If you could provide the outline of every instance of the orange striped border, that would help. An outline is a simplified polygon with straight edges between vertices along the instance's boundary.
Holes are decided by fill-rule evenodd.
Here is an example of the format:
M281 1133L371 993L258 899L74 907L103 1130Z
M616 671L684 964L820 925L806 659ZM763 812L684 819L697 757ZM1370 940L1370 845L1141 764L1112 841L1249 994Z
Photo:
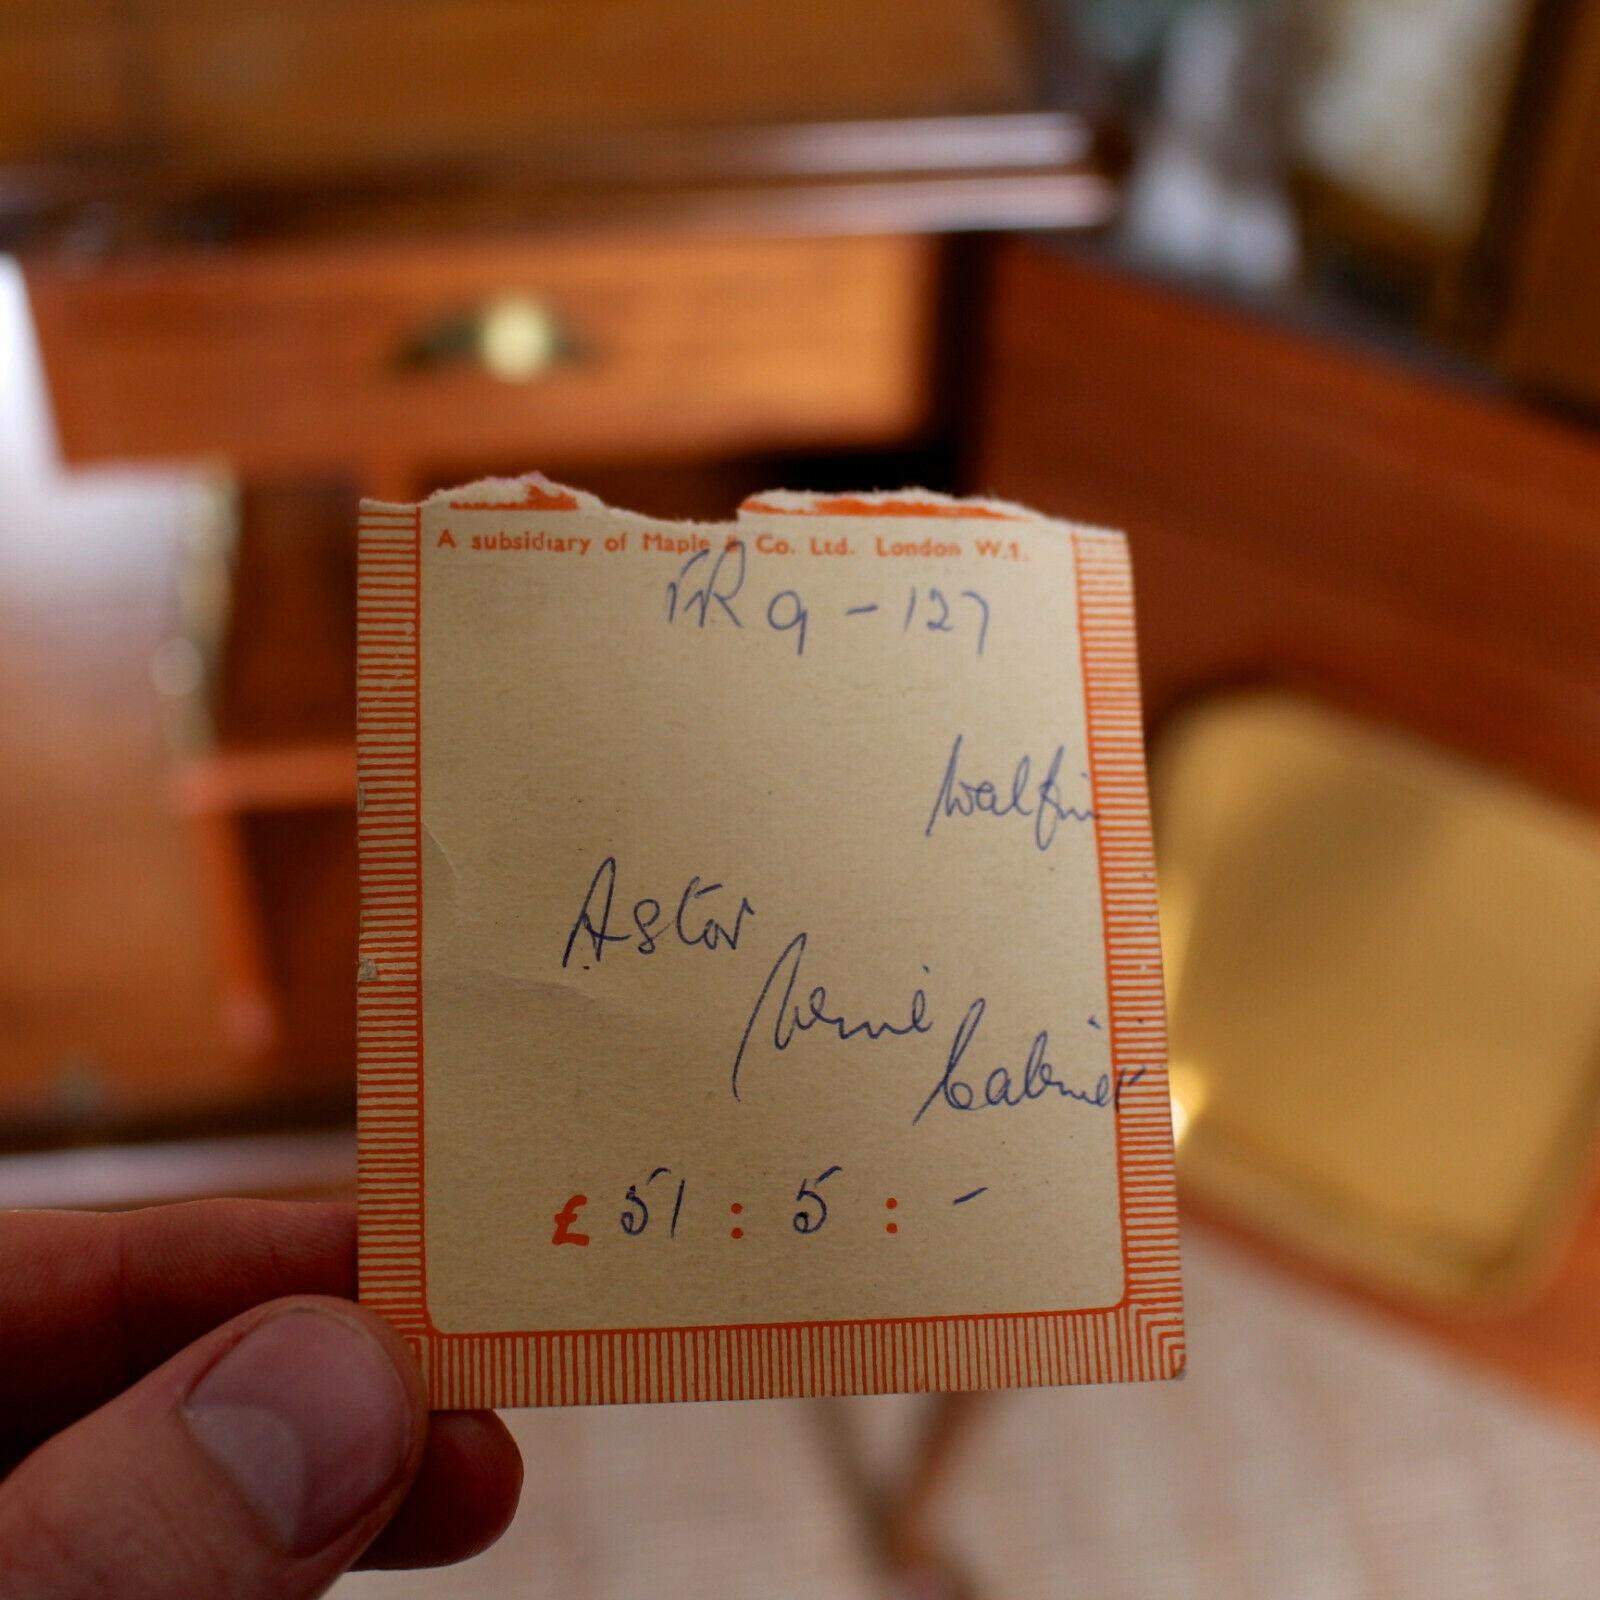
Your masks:
M1114 1319L1121 1361L1132 1366L1131 1377L1161 1378L1181 1375L1185 1359L1164 996L1154 856L1148 796L1131 569L1125 540L1116 534L1074 529L1073 542L1092 805L1095 812L1113 1070L1116 1082L1141 1074L1122 1094L1117 1126L1125 1282L1123 1302L1104 1316Z
M389 1318L425 1364L431 1332L425 1310L423 1067L421 1008L420 509L363 502L358 526L357 647L358 848L361 906L357 984L359 1290L361 1301Z
M358 1001L360 1299L394 1323L417 1355L436 1409L867 1394L1169 1378L1183 1371L1184 1349L1161 968L1129 564L1124 541L1116 535L1072 529L1091 783L1101 886L1113 1071L1126 1086L1116 1116L1125 1291L1115 1306L1029 1313L819 1322L538 1332L446 1333L433 1327L427 1308L424 1214L423 1051L421 1023L420 510L365 502L360 524L358 679L362 920Z

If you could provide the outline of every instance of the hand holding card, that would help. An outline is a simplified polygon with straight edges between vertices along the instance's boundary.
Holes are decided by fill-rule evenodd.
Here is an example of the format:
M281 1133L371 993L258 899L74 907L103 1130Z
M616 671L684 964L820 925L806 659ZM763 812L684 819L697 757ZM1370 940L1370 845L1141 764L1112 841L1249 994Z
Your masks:
M535 477L445 492L414 508L366 503L361 520L360 766L363 903L360 972L362 1296L412 1341L438 1407L861 1393L1172 1376L1183 1363L1159 958L1127 559L1120 536L1040 519L1015 506L927 495L760 496L726 526L661 524Z

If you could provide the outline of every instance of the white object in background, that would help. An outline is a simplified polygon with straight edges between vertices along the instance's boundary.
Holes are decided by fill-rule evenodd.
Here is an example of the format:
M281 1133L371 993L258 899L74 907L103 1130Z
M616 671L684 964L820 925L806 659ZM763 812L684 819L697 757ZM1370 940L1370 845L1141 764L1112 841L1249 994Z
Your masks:
M1121 229L1121 246L1129 256L1197 276L1217 278L1244 288L1270 289L1293 277L1299 262L1297 231L1285 192L1276 174L1271 129L1256 124L1246 85L1254 36L1244 15L1232 5L1208 3L1188 13L1174 25L1165 55L1158 121L1147 140L1129 185Z

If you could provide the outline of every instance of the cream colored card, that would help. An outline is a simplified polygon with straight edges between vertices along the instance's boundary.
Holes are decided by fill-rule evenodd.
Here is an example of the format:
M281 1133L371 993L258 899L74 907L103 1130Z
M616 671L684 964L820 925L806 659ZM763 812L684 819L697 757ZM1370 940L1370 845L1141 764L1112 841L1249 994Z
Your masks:
M365 502L360 525L361 942L359 972L361 1294L412 1341L438 1407L847 1394L1173 1376L1183 1357L1161 982L1128 566L1123 539L1007 506L926 495L761 495L724 526L672 524L616 509L535 476L440 493L416 508Z

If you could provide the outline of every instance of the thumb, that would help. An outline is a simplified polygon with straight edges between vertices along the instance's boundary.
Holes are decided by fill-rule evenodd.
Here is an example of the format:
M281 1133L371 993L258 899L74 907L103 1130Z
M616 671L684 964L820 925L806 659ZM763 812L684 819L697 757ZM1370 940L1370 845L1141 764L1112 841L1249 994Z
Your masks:
M419 1463L427 1419L420 1377L398 1337L382 1322L345 1301L305 1298L258 1307L195 1343L113 1401L38 1449L0 1486L0 1594L16 1600L167 1600L203 1596L226 1600L293 1600L318 1595L356 1559L398 1505Z

